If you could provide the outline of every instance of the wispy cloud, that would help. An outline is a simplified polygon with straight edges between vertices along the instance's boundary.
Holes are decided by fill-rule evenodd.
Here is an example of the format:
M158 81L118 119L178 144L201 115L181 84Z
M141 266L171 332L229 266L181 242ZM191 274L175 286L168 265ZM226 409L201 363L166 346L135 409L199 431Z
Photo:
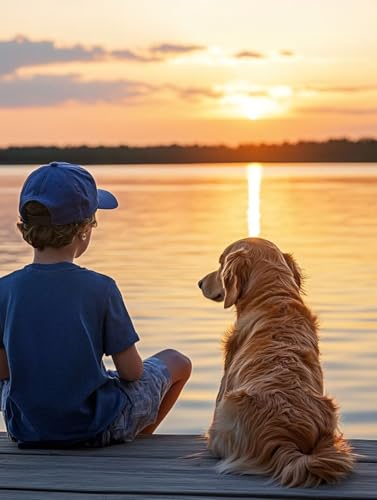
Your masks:
M207 54L211 62L222 63L217 53L215 57L208 46L198 44L172 43L166 42L135 50L126 47L112 50L108 50L101 46L88 47L78 44L63 47L50 40L34 41L22 35L10 40L0 40L0 76L14 74L19 68L71 62L94 62L110 60L118 60L133 63L159 63L184 56L192 57L197 53ZM242 50L233 55L223 55L224 61L262 60L271 56L255 50ZM293 52L286 50L280 50L279 55L283 57L293 56Z
M153 46L149 48L150 53L165 54L185 54L205 50L208 48L201 45L191 45L179 44L163 43L161 44Z
M295 108L295 111L302 114L328 114L351 115L377 115L377 107L359 108L336 107L326 106L321 106L311 107L299 107Z
M248 50L244 50L237 53L236 53L234 57L240 59L262 59L266 57L265 55L259 52L255 51Z
M71 74L62 76L58 75L38 75L26 78L19 78L0 80L0 107L5 108L28 107L42 107L60 104L71 101L86 103L107 102L131 102L138 98L154 92L154 87L141 82L123 80L105 81L87 81L81 80L79 76Z
M193 101L197 101L204 98L216 99L223 96L223 92L214 89L210 87L191 87L193 86L185 87L180 87L173 85L165 85L161 88L171 91L176 94L179 98L186 99Z
M144 50L137 53L126 49L124 50L114 50L109 53L112 57L123 59L130 61L145 63L156 62L162 62L173 57L191 53L199 51L206 50L205 46L194 45L176 44L163 43L163 44L152 46Z
M235 59L248 60L248 59L253 60L267 59L275 56L272 54L268 54L264 53L254 50L243 50L238 52L233 56ZM274 55L284 58L291 58L295 56L295 54L292 50L280 50Z
M173 98L199 103L205 100L240 99L268 99L292 105L296 101L295 111L299 113L314 114L369 115L377 113L376 108L368 107L353 106L349 102L347 107L329 106L323 103L316 106L312 105L305 92L311 91L327 93L334 92L350 94L377 91L377 86L316 86L312 85L293 88L288 86L266 86L256 85L246 81L236 81L215 85L181 86L173 83L155 84L125 79L101 80L88 80L83 78L78 74L55 75L39 74L31 76L21 76L16 75L0 78L0 108L39 107L44 107L71 102L88 104L103 102L130 105L146 102L148 98L155 96L169 101ZM304 102L308 105L303 106Z
M146 48L145 50L133 51L128 49L108 50L99 46L89 47L85 47L79 44L66 47L61 47L51 40L39 41L34 41L22 36L19 36L11 40L0 40L0 76L10 74L20 68L30 66L37 66L57 63L102 61L112 59L116 59L131 62L145 63L160 62L176 56L206 49L206 46L183 44L174 44L164 43Z
M284 50L284 49L279 51L279 55L285 57L294 57L295 55L295 53L293 51L289 50Z
M54 42L50 41L32 41L24 37L18 37L8 41L0 41L0 75L4 75L12 72L20 67L42 65L59 62L80 61L89 61L98 60L105 57L106 54L103 48L97 46L89 49L78 44L70 47L63 48L56 46Z
M140 102L141 97L144 103L148 97L158 94L161 96L167 93L181 99L196 101L207 98L214 99L221 97L223 92L215 90L210 87L181 87L169 84L153 85L138 81L126 80L93 80L89 81L81 79L79 75L73 74L66 75L36 75L29 77L16 77L0 80L0 108L35 107L44 107L62 104L68 102L77 102L86 104L103 102L125 104L130 105Z
M145 54L146 55L136 53L129 50L126 49L122 50L114 50L109 52L109 56L114 58L128 61L133 62L147 63L154 62L159 62L163 60L161 57Z
M247 95L250 97L269 97L270 95L270 93L266 90L251 90L247 92Z
M317 93L343 93L350 94L357 93L372 92L377 91L377 85L353 85L349 86L345 85L345 86L312 85L308 85L300 88L300 90L305 91Z

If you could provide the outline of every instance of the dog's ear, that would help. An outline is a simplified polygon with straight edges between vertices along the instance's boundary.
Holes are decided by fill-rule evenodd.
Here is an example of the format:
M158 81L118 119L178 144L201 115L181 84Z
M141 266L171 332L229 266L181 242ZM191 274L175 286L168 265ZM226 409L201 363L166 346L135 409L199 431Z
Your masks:
M300 268L294 259L292 255L287 253L283 253L283 257L284 257L286 263L292 272L293 274L294 279L299 288L300 290L302 286L302 284L303 276Z
M246 273L246 268L248 268L248 261L247 257L248 253L247 249L242 248L227 255L222 273L222 279L225 293L224 300L224 308L228 308L235 304L241 293Z

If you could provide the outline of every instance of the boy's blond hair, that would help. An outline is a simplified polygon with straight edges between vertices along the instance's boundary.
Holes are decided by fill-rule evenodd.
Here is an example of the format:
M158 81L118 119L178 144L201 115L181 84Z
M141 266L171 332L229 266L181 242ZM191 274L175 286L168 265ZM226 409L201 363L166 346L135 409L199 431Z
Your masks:
M77 233L89 224L95 227L97 224L96 219L94 214L90 217L75 223L59 225L44 225L27 222L29 216L49 216L49 211L42 203L31 201L25 204L21 221L16 224L21 233L24 240L38 250L43 250L47 247L59 248L70 244Z

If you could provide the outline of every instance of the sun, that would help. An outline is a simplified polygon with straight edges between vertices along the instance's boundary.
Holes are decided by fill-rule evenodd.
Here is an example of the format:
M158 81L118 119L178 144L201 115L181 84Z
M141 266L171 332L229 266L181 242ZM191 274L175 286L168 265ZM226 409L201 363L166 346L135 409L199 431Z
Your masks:
M238 119L242 117L254 121L266 118L272 118L278 116L288 114L293 95L293 91L291 87L284 85L264 86L252 85L248 82L244 81L236 81L224 84L214 89L222 95L219 101L219 114Z
M270 116L278 114L280 111L280 107L276 101L268 97L241 97L238 104L239 106L239 113L251 120L257 120L261 118Z

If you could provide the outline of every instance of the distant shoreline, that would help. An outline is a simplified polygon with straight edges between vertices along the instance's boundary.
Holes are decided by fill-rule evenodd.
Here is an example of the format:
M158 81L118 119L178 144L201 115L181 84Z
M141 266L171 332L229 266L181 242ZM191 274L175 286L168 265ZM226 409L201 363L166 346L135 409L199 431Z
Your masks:
M216 146L196 145L179 145L135 147L123 145L115 147L103 146L75 146L70 147L36 146L27 147L17 146L5 148L0 148L0 164L14 165L27 164L41 164L56 160L82 164L185 164L208 163L249 163L253 162L278 163L377 163L377 139L362 139L355 141L347 139L331 139L324 142L300 141L296 143L266 144L242 144L236 147L220 145Z

